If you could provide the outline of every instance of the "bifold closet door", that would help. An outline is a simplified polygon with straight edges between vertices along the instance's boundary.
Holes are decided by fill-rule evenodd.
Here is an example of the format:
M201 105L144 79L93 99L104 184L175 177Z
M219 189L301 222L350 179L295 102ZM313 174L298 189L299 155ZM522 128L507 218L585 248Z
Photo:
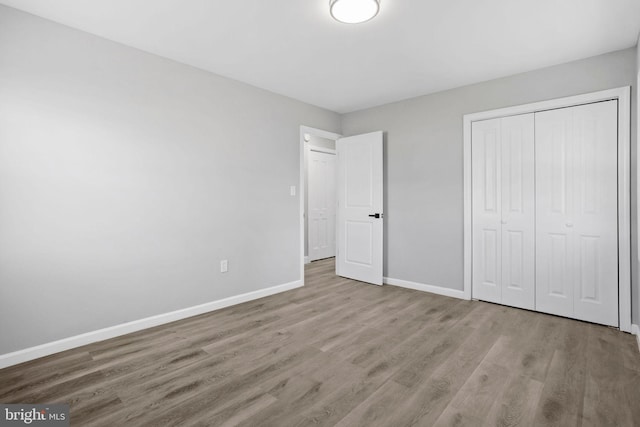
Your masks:
M612 326L618 326L618 253L617 230L617 101L603 102L536 113L535 121L536 149L536 310Z
M472 123L472 172L473 262L472 284L474 298L529 309L534 309L535 206L534 201L534 114L524 115L476 122Z

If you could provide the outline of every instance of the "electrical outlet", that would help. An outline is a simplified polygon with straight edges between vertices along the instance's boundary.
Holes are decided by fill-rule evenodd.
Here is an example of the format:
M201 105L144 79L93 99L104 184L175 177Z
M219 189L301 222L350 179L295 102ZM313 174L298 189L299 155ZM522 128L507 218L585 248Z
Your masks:
M296 186L290 186L290 196L296 196Z
M225 273L228 272L228 260L223 260L221 261L220 262L220 269L221 273Z

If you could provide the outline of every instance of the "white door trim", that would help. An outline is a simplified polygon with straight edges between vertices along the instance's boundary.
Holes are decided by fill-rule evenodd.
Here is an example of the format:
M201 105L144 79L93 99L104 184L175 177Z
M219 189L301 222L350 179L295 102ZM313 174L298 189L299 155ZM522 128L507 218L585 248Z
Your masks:
M631 112L630 97L630 86L528 104L481 112L464 115L463 120L463 143L464 217L464 273L463 292L466 299L471 299L472 250L471 171L471 126L472 122L566 107L608 100L618 100L618 225L619 275L619 326L622 331L631 332L631 262L630 205L630 116Z
M638 45L637 50L638 53L637 58L637 68L638 72L637 74L636 97L637 102L636 105L640 105L640 97L638 94L638 90L640 87L640 45ZM640 152L638 149L640 146L640 132L636 131L636 151L637 160L636 165L640 165L637 161L640 160ZM636 182L637 200L640 200L640 186L638 185L640 181L636 175ZM636 107L636 118L637 128L640 123L640 110ZM638 239L637 255L638 259L634 261L640 261L640 239ZM638 341L638 345L640 350L640 329L636 334ZM636 304L640 305L640 295L636 295ZM640 212L638 210L637 215L638 224L640 224ZM639 33L638 38L640 44L640 35ZM640 323L640 320L636 319L636 322Z
M301 125L300 127L299 142L299 156L300 160L299 167L299 193L299 214L300 242L299 249L300 253L299 257L300 261L300 280L304 286L304 273L305 257L304 253L305 245L304 227L305 205L305 193L304 189L305 179L305 157L306 153L304 136L307 134L323 138L335 140L341 137L342 135L335 133L307 126Z

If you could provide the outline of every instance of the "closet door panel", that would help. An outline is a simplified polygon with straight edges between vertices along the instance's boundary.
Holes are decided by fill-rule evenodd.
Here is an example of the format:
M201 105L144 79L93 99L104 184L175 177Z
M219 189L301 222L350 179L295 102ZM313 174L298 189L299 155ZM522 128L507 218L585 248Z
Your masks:
M573 201L573 113L571 109L558 109L535 114L536 238L536 310L569 317L573 316L573 273L574 269L573 248L573 231L570 221L571 209Z
M534 187L534 114L525 114L501 119L501 150L502 156L501 165L502 171L501 175L502 205L501 219L502 225L502 304L533 310L535 299L535 210Z
M575 189L573 222L576 272L574 288L574 317L584 320L614 326L618 326L618 300L617 173L617 100L574 107L574 169Z
M501 154L500 119L490 120L472 123L472 198L473 236L472 261L473 265L472 274L473 297L479 299L492 302L501 302L501 255L502 251L501 226L502 195L501 188Z

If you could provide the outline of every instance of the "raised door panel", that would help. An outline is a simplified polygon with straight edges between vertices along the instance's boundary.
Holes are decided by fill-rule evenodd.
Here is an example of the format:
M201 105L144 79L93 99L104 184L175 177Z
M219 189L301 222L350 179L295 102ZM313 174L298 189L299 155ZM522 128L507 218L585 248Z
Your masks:
M373 259L373 228L370 221L364 221L348 220L345 225L346 229L345 260L348 264L362 265L368 267L372 265Z
M472 265L472 288L473 297L482 300L500 303L502 299L501 293L502 284L501 280L502 266L501 260L502 248L501 225L501 154L500 119L475 122L472 125L472 212L473 222L472 226L473 234Z
M573 274L574 270L573 249L573 229L569 226L573 200L573 113L571 109L558 109L535 114L535 163L536 207L536 310L569 317L573 317Z
M501 240L501 258L502 272L501 276L502 294L502 304L529 309L533 309L535 304L535 216L534 181L534 114L526 114L501 119Z

